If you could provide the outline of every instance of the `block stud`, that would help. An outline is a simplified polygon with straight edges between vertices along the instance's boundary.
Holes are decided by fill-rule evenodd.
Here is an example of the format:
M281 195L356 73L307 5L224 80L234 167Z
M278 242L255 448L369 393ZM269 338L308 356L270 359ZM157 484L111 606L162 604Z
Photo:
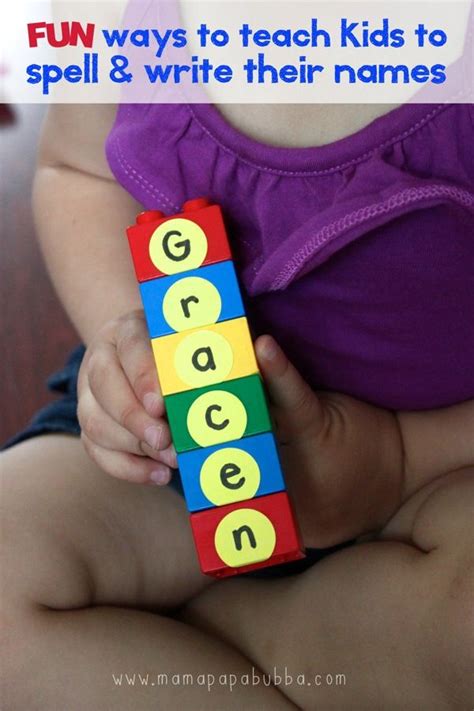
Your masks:
M149 211L145 211L139 214L136 219L136 224L140 225L156 221L164 218L165 214L159 210L151 210Z
M210 200L202 197L203 198L198 198L186 201L183 206L183 211L188 212L195 211L209 206L212 204Z

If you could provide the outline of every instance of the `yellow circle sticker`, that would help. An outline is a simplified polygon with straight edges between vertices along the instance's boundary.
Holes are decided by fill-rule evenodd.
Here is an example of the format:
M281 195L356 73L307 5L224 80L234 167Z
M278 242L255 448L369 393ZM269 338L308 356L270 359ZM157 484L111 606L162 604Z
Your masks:
M253 509L245 508L233 511L228 514L220 521L215 533L214 542L217 553L223 562L230 567L239 567L267 560L272 556L276 543L276 533L273 525L269 518L260 512Z
M216 323L220 317L222 303L219 291L210 281L199 277L185 277L174 283L167 291L163 300L163 315L169 326L178 332L211 324Z
M214 390L201 395L194 401L189 409L187 417L187 427L190 435L199 446L204 447L242 438L247 426L247 412L241 400L234 394L220 390Z
M214 452L206 459L201 468L200 475L200 485L205 496L214 504L218 506L253 498L258 490L261 480L259 467L255 459L247 452L241 449L228 447Z
M229 375L233 366L233 352L230 343L221 334L207 330L203 330L191 333L180 341L175 353L174 364L177 375L186 384L193 387L201 387L224 381Z
M206 236L202 228L193 221L183 218L176 218L167 221L158 226L152 235L149 244L149 255L153 265L164 274L169 275L197 268L202 265L207 255L208 245Z

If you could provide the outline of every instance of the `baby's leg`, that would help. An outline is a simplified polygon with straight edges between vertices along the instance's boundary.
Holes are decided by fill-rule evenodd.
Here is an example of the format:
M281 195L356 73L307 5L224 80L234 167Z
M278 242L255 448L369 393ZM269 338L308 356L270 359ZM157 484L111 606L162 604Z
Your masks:
M281 690L301 708L374 710L465 709L472 707L474 655L474 618L472 602L474 589L474 470L455 473L436 481L409 500L387 526L379 540L356 545L331 556L301 575L279 581L237 580L216 584L192 600L182 612L181 618L210 633L219 635L271 675L275 666L281 677ZM284 668L293 676L293 684L285 687ZM300 685L295 681L298 674L305 674L307 683Z
M233 708L244 704L251 708L287 708L291 706L275 688L241 687L238 693L216 683L210 694L197 675L243 674L251 671L251 662L219 640L162 614L189 599L211 582L198 569L183 501L173 490L128 484L101 473L89 460L77 438L51 435L21 444L2 455L2 495L3 505L2 600L7 632L7 648L4 686L6 711L56 709L80 710L168 708ZM193 674L193 683L172 684L172 674ZM129 685L124 674L137 675L135 687ZM141 680L149 674L148 686L142 685ZM167 687L164 678L160 674L170 675ZM123 679L120 687L113 679Z

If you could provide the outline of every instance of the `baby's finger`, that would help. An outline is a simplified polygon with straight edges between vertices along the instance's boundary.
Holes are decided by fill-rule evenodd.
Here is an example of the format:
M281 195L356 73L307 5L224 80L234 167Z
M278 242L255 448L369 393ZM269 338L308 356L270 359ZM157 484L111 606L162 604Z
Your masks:
M78 407L78 417L82 432L97 445L107 449L131 453L140 456L148 456L157 461L166 462L167 457L162 457L160 452L139 441L133 434L121 426L106 413L96 400L88 387L82 391Z
M173 445L171 444L164 449L157 452L150 448L146 443L142 442L141 444L141 448L144 454L166 465L172 469L177 469L177 457L176 452Z
M169 435L168 430L163 421L153 419L145 410L142 404L138 401L118 360L115 348L112 344L103 344L91 356L88 365L88 378L90 390L101 407L121 426L129 431L140 441L144 441L155 450L168 446L169 442Z
M169 483L171 476L170 468L161 463L156 462L146 457L136 455L117 451L108 450L96 444L82 432L82 441L86 450L89 455L103 471L117 478L135 483L163 485Z
M150 341L144 319L136 317L125 321L116 335L116 345L119 360L124 371L138 400L142 403L149 414L153 417L161 417L165 414L164 403L160 389Z
M303 379L274 339L269 336L262 336L255 342L255 349L258 361L272 402L277 410L288 413L288 417L292 430L301 432L310 426L317 428L323 421L323 410L317 397L311 388Z

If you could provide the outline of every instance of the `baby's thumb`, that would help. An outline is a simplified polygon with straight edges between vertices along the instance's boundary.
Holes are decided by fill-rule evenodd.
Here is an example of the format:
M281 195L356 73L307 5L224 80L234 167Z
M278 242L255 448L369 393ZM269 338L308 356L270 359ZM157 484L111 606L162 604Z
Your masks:
M311 426L318 430L322 424L323 418L323 413L321 405L317 396L288 359L283 351L272 337L266 335L257 339L255 346L258 362L272 403L281 415L288 419L289 428L294 432L300 433Z

